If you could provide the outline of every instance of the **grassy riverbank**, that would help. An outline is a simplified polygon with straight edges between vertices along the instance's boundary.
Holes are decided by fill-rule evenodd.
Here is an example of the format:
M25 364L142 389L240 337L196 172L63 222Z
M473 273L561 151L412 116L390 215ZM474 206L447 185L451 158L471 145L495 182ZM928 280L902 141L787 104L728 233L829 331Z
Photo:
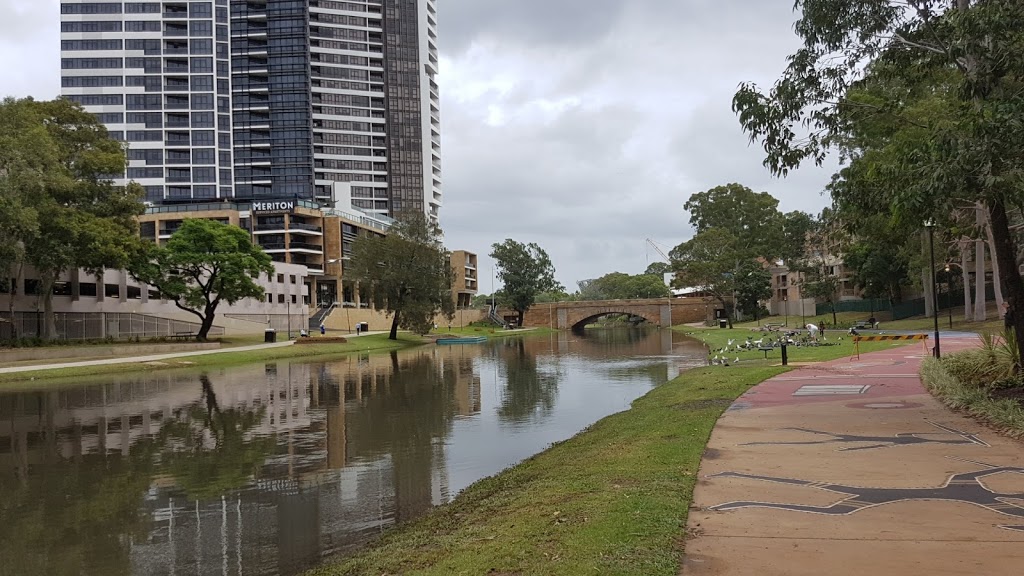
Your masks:
M40 381L55 382L72 378L187 368L211 368L274 360L307 359L311 358L324 359L359 352L394 350L422 345L430 341L421 337L401 332L397 341L388 340L388 334L377 334L353 338L344 343L294 345L269 349L221 352L198 356L184 356L152 362L130 362L79 367L38 370L10 373L0 373L0 388L7 389L28 382L37 387Z
M430 575L527 574L548 575L605 574L648 576L678 574L687 515L703 451L717 419L734 399L754 385L787 370L758 352L746 354L749 359L731 367L710 367L693 370L657 388L633 403L630 410L609 416L578 435L499 474L473 484L449 504L439 507L420 519L394 529L377 542L352 558L314 570L309 576L405 574ZM731 339L745 338L749 330L700 330L680 328L718 348ZM803 349L802 361L835 359L852 353L852 342L844 345ZM862 350L889 348L894 343L876 342Z

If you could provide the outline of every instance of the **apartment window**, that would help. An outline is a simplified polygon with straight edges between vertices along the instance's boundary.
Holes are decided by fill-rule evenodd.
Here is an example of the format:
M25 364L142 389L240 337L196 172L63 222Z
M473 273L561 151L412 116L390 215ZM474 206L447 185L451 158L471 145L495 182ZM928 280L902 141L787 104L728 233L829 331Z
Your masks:
M140 14L142 13L157 14L161 12L161 5L157 2L130 2L124 4L124 13L135 13Z
M144 124L146 128L163 128L163 115L158 112L133 112L127 114L127 123L132 124Z
M192 169L193 177L193 181L197 183L216 183L216 173L217 169L214 167L195 167Z
M97 295L97 284L93 282L87 283L79 283L79 295L82 297L91 297L95 298Z
M295 275L289 275L289 280L291 284L296 284L297 280Z
M79 22L61 22L61 32L66 33L112 32L118 32L122 31L122 25L121 21L83 21Z
M214 131L210 130L197 130L192 132L191 139L192 146L214 146L215 142L214 137Z
M209 39L192 39L190 42L190 54L195 55L209 55L213 54L213 41Z
M161 55L162 51L161 41L156 39L127 39L125 42L125 50L143 51L147 55Z
M189 14L190 18L212 18L213 14L212 4L209 2L192 2L189 6Z
M161 32L161 25L160 21L126 21L124 27L126 32Z
M156 239L156 223L151 221L146 222L140 222L140 237L147 239Z
M284 274L277 274L276 280L278 284L279 283L283 284L284 282Z
M214 81L213 76L193 76L190 78L191 82L191 90L195 92L212 92L214 89Z
M88 3L61 3L61 14L120 14L122 9L120 1L116 3L94 2Z
M104 290L105 296L109 298L120 298L120 286L117 284L104 284Z
M180 199L185 198L190 198L192 190L190 186L167 186L167 193L169 198L176 198Z
M182 150L168 149L166 152L166 164L189 164L191 159L190 154L188 150Z
M71 95L65 96L70 100L84 106L93 106L120 105L124 103L123 95L118 94L108 94L104 95Z
M266 296L267 303L273 303L273 294L267 293Z
M62 77L62 87L68 88L73 87L121 87L123 84L123 77L119 76L75 76L73 77Z
M207 57L191 57L190 69L191 73L213 73L214 70L213 65L213 58Z
M163 168L157 167L141 167L133 168L131 167L127 169L127 178L130 179L158 178L162 178L164 174Z
M192 103L191 110L214 110L214 96L211 94L194 94L192 97Z
M128 285L126 288L127 292L126 297L128 299L141 300L141 291L140 287L132 285Z
M168 109L189 109L189 97L187 94L183 95L165 95L165 107Z
M195 37L213 37L213 23L210 21L191 21L189 24L190 32L190 36Z
M193 199L210 199L215 198L217 189L216 186L201 185L193 186Z
M119 69L123 68L124 62L123 58L63 58L61 61L62 69Z
M146 92L158 92L162 90L161 76L127 76L125 82L127 86L136 87L144 87Z
M162 62L160 58L152 58L133 57L125 59L125 68L130 69L142 69L146 73L158 73L162 72Z
M278 294L278 303L280 304L284 304L285 302L285 295L283 294Z
M216 165L216 150L212 148L207 149L196 149L192 151L192 165Z
M191 170L187 168L167 168L167 182L172 182L179 183L191 181Z
M122 113L118 113L95 113L94 116L98 122L105 124L118 124L124 122L124 116Z
M104 39L102 40L63 40L61 43L61 51L81 51L104 50L122 50L122 41L119 39Z
M291 303L293 304L297 304L297 296L295 295L291 295Z

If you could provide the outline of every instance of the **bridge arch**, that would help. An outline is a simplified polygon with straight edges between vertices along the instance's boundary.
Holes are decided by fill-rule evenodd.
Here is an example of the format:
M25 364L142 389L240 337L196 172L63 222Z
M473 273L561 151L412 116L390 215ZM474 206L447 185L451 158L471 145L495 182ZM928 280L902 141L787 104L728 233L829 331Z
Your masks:
M625 316L629 317L630 321L634 321L645 322L654 325L659 323L660 318L653 318L646 314L627 311L606 311L592 314L588 316L575 321L570 327L573 331L582 330L585 326L593 323L602 318L612 316Z

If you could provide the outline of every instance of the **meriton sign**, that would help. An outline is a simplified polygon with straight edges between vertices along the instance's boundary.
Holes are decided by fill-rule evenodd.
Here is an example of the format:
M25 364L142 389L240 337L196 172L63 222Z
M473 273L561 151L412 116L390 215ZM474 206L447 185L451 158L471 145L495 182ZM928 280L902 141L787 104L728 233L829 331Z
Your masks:
M290 212L294 210L295 206L295 201L291 200L289 201L256 201L252 202L252 212Z

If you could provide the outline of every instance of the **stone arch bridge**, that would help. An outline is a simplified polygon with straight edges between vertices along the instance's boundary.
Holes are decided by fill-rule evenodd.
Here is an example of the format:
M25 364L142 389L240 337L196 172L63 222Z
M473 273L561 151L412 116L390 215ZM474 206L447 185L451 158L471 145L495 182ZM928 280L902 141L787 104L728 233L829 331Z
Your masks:
M548 327L556 329L577 329L594 322L600 317L615 314L621 314L644 318L651 325L666 326L706 321L709 310L713 313L714 304L702 298L657 298L652 299L586 301L538 303L524 315L524 327Z

